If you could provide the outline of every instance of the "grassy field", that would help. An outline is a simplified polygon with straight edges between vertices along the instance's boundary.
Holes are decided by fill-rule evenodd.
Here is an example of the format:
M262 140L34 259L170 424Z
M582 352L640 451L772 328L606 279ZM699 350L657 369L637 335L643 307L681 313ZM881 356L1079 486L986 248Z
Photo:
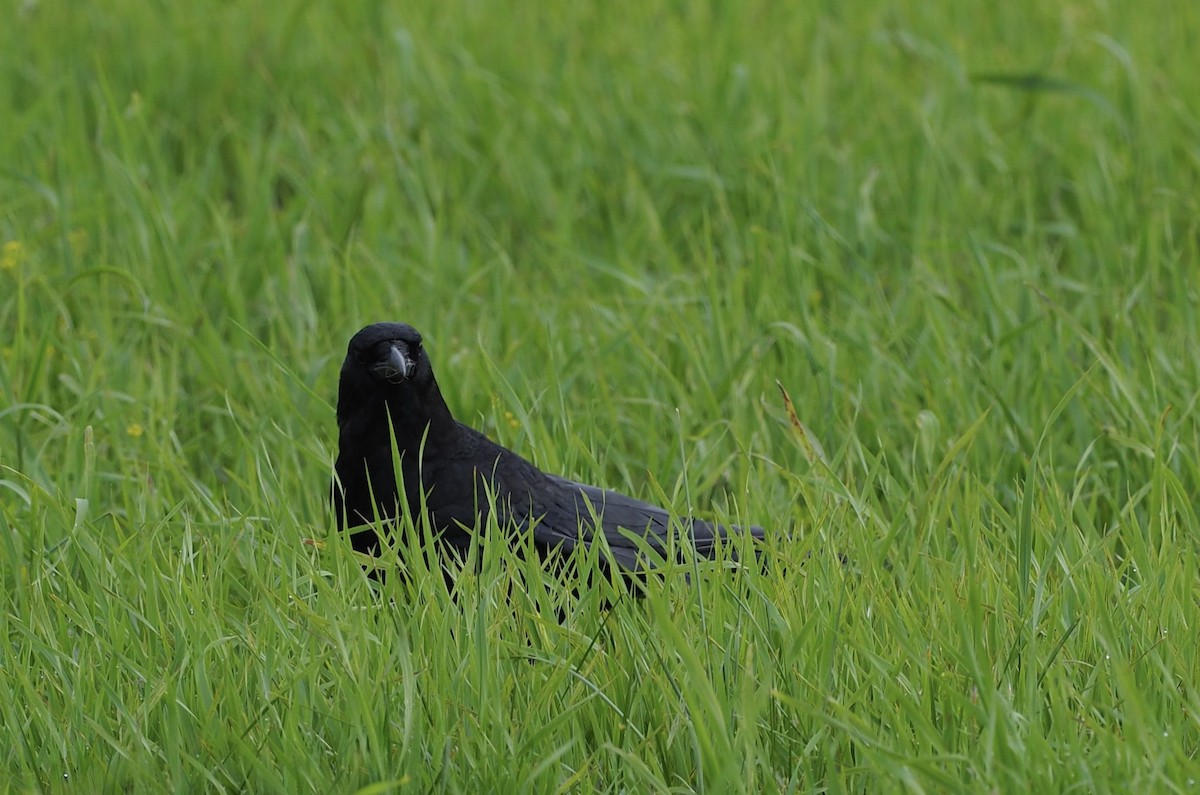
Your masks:
M1196 792L1200 787L1200 417L1200 75L1194 65L1200 6L1187 2L640 3L166 3L9 0L0 14L0 712L0 790L100 792ZM769 527L769 570L675 575L607 611L595 589L576 597L496 544L453 602L414 554L411 580L369 581L328 515L337 371L350 333L375 320L405 320L420 328L455 414L552 471L637 494L682 512Z

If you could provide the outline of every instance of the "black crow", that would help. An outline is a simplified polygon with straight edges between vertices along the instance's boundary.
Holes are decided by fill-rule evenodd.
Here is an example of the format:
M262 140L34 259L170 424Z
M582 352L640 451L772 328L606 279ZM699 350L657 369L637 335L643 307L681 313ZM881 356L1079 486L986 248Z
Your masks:
M532 532L532 544L541 555L569 552L602 534L619 568L630 574L655 565L629 536L638 536L656 555L666 559L672 524L666 510L617 492L583 484L543 472L527 460L454 419L440 391L418 330L401 323L377 323L360 330L350 341L340 376L337 410L340 442L332 500L341 530L356 529L351 541L357 551L377 555L379 543L371 524L378 519L395 519L400 509L416 519L424 508L440 541L465 558L473 533L483 526L493 505L499 527L509 532ZM712 557L720 540L740 531L691 518L674 523L701 556ZM393 463L393 434L399 458L400 488ZM764 530L753 526L744 532L762 540Z

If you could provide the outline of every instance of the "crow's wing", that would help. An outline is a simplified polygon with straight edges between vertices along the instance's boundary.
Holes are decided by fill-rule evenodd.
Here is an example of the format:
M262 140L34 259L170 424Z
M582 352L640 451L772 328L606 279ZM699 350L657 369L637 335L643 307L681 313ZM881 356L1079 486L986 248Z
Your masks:
M535 543L571 550L580 543L588 544L595 536L598 528L618 564L628 571L654 564L630 535L641 538L654 553L666 560L672 532L681 534L678 540L690 542L702 557L712 557L720 541L732 535L745 532L760 540L764 537L762 528L752 527L745 531L737 527L726 527L682 516L672 523L670 514L661 508L618 492L575 482L558 476L547 475L549 488L543 489L535 509L541 518L535 518L533 529Z

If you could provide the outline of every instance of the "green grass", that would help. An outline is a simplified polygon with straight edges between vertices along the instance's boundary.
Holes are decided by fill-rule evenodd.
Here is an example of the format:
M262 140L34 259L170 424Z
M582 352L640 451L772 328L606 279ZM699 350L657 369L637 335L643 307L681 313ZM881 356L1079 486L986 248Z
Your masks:
M0 15L0 635L0 788L18 791L485 792L1193 792L1200 782L1200 420L1200 86L1194 54L1200 10L1194 3L659 3L81 3L6 2ZM411 581L374 585L333 530L325 498L336 442L332 405L344 342L363 324L387 318L420 327L454 412L550 470L727 521L770 528L768 571L674 576L608 611L594 588L576 598L496 544L453 602L415 554ZM794 430L777 384L785 388L806 431Z

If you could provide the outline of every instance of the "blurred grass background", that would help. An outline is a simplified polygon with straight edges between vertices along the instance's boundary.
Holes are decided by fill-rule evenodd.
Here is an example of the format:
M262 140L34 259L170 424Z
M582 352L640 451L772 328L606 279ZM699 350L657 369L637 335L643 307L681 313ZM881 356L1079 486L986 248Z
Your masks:
M1193 62L1200 12L1192 3L823 3L397 4L76 3L5 2L0 30L0 486L4 777L15 790L490 791L1191 791L1199 777L1197 516L1200 88ZM349 334L375 320L406 320L421 329L455 414L551 470L715 517L774 529L772 570L680 584L607 615L586 595L569 620L507 596L522 566L500 549L459 605L436 591L438 576L374 589L333 535L327 508L337 371ZM826 456L815 460L789 423L778 382Z

